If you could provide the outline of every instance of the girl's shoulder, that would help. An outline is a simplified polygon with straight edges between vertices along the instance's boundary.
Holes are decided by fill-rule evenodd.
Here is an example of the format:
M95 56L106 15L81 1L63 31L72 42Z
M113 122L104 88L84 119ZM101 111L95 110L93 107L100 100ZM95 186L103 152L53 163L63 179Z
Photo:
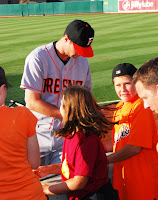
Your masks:
M85 132L81 130L75 133L75 137L80 141L84 141L87 140L85 141L99 140L98 134L97 136L95 133L94 133L90 131Z

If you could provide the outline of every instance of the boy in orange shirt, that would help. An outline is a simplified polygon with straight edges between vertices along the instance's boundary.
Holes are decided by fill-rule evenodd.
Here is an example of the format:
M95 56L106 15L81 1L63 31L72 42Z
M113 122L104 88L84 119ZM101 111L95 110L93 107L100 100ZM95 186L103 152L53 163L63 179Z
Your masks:
M117 105L114 114L113 121L119 123L114 125L113 132L113 154L108 156L108 163L114 163L113 172L113 184L114 188L118 190L120 200L151 200L158 199L157 190L158 186L156 182L158 171L158 159L156 150L157 138L157 132L154 117L152 111L144 108L143 101L138 96L134 84L132 84L132 78L137 69L133 65L129 63L123 63L116 66L113 70L112 74L112 78L116 93L121 100Z

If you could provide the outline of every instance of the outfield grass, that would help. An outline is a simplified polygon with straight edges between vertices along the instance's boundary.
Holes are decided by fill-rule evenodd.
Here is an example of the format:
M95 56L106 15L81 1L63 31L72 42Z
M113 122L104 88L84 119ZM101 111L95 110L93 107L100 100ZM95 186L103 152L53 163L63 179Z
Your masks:
M81 19L89 22L95 30L95 37L91 47L93 47L95 56L89 59L90 66L92 74L92 79L93 93L98 102L118 99L114 90L111 79L111 73L113 68L118 64L124 62L130 62L138 68L139 67L150 58L157 57L158 53L158 30L157 26L158 18L158 13L143 13L141 14L111 14L89 15L46 16L30 17L4 18L0 18L0 65L5 69L8 80L13 86L13 88L9 89L6 101L7 106L11 98L12 99L24 103L24 91L19 88L25 60L26 57L32 50L40 45L46 44L61 38L67 24L75 19Z

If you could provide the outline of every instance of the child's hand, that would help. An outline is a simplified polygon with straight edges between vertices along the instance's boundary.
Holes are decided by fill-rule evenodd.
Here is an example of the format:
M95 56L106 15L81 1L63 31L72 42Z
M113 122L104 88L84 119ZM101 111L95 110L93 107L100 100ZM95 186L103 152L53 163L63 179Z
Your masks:
M54 193L50 192L49 189L49 185L42 183L43 191L46 195L54 195Z
M47 176L50 172L49 171L48 167L46 166L40 166L35 170L32 171L40 178Z

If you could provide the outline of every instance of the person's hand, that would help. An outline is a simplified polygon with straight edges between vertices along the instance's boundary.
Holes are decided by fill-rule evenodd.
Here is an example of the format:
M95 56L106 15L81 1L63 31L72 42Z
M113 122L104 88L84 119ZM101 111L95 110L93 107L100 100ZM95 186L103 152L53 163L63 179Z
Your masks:
M40 166L35 170L32 171L40 178L47 176L49 173L50 175L49 168L46 166Z
M46 195L54 195L54 193L50 192L49 189L49 185L42 183L43 191Z

